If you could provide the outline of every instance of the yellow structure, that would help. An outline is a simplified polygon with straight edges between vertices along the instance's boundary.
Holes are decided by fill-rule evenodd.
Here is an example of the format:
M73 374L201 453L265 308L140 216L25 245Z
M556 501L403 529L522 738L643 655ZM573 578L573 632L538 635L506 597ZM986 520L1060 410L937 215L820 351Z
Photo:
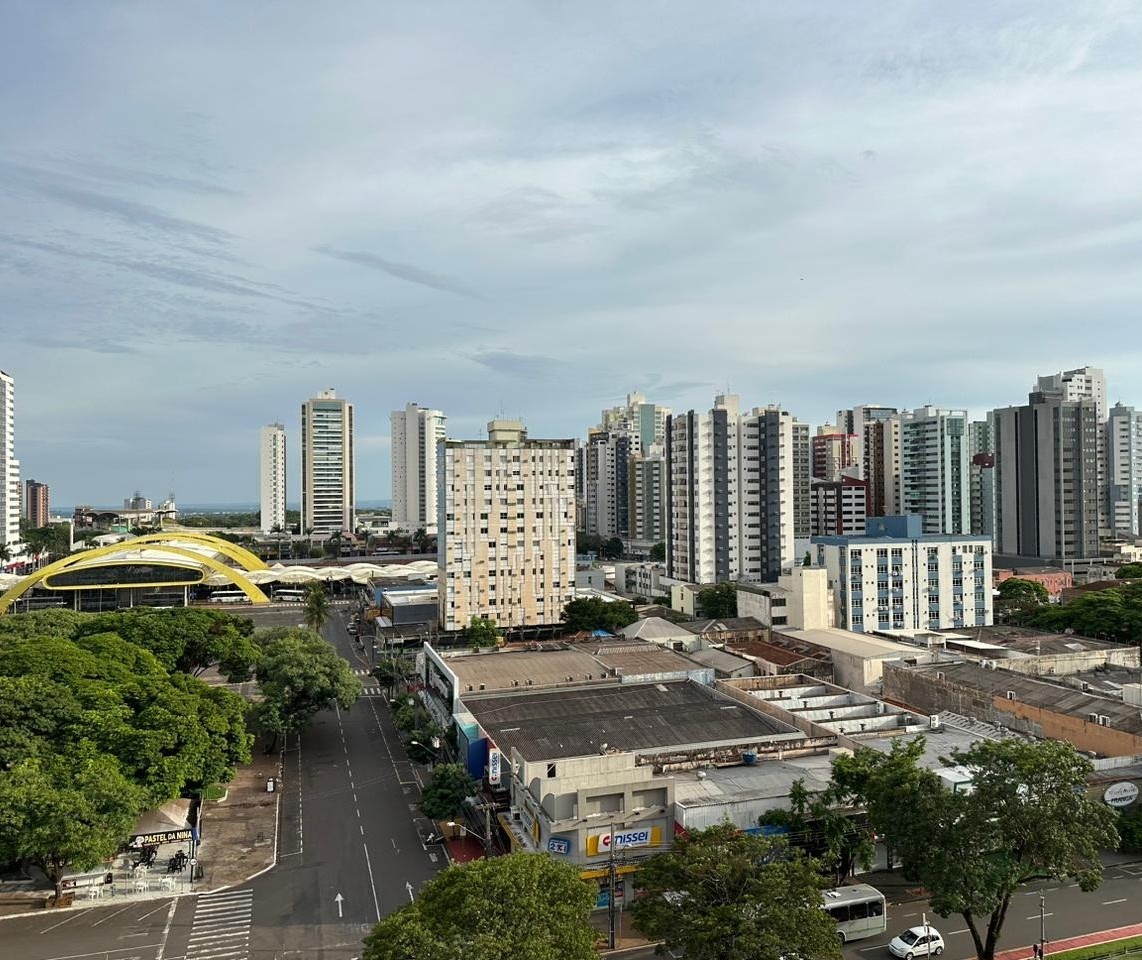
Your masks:
M123 567L125 571L140 565L200 571L203 579L210 573L218 574L243 591L252 603L261 604L269 602L263 591L246 577L244 573L268 569L262 560L238 545L205 533L150 533L105 546L79 552L51 563L16 583L0 597L0 614L7 612L11 604L37 584L53 588L51 578L64 572L82 569ZM125 580L98 584L57 586L53 589L119 589L135 587L188 586L191 582L184 580L130 582L129 572ZM232 563L221 562L220 556Z

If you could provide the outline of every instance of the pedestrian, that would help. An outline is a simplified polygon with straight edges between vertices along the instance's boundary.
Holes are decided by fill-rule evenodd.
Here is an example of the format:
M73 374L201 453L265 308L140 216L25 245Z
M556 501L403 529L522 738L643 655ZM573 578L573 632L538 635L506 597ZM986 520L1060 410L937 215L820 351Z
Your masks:
M1033 960L1042 960L1042 949L1040 944L1036 943L1033 946Z

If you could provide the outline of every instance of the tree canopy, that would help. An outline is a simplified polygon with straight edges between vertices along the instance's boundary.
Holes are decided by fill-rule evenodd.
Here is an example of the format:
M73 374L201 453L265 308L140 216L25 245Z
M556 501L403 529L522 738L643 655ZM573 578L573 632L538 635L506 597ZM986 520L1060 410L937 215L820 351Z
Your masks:
M1142 578L1142 563L1136 562L1132 562L1124 565L1118 568L1115 574L1116 579L1137 579Z
M631 604L624 601L608 601L596 596L572 600L566 604L560 616L569 631L583 631L604 630L614 634L639 618Z
M76 629L79 636L110 632L155 654L165 669L198 676L213 665L232 682L238 682L249 678L260 651L252 636L254 623L248 618L231 616L220 611L183 608L167 610L140 608L96 615L80 621Z
M778 840L744 833L727 823L676 839L673 849L650 858L635 875L635 886L642 894L630 908L640 929L653 938L662 939L670 950L681 949L689 960L775 960L787 956L839 960L841 955L834 923L822 909L824 884L811 860Z
M500 643L502 635L494 620L487 618L473 615L468 625L463 628L463 635L473 649L496 646Z
M1092 765L1069 744L1054 741L1026 742L1021 740L981 741L965 751L954 751L950 760L972 770L972 792L950 792L933 772L918 765L924 749L923 737L886 754L864 749L834 761L833 783L842 794L863 799L874 827L901 858L906 876L920 882L930 893L931 906L940 916L961 915L973 938L978 960L993 960L1008 909L1020 883L1034 876L1075 879L1085 892L1096 888L1103 878L1099 850L1118 846L1115 812L1086 793L1086 782Z
M447 868L429 881L412 902L381 920L366 938L362 960L544 960L594 960L596 933L589 921L596 894L580 880L577 868L544 854L516 853Z
M275 736L304 729L318 712L336 705L348 710L363 692L362 682L353 673L349 664L320 636L307 629L293 628L271 633L256 667L256 675L263 698L256 709L261 726Z
M737 616L737 605L736 584L731 581L726 581L715 586L706 588L699 591L697 599L697 605L702 615L712 619L731 618Z
M462 765L451 763L441 763L434 767L431 779L422 790L419 809L432 820L443 821L454 819L464 811L465 800L475 795L477 787L475 782Z
M332 614L332 605L328 594L323 583L315 581L308 584L305 590L303 601L303 616L306 626L314 632L319 633Z
M194 790L232 778L236 765L249 761L251 740L245 725L245 702L236 694L169 667L151 649L106 629L113 621L90 615L57 610L0 618L0 859L26 859L38 863L58 886L66 868L87 869L114 853L142 811ZM160 636L149 636L145 624L161 622L140 617L114 621L114 625L164 651L169 663L180 663L180 654Z
M666 558L666 546L664 542L660 542L652 545L649 555L649 559L654 562L664 562Z
M1059 632L1069 629L1080 635L1117 642L1137 644L1142 640L1142 583L1130 582L1111 588L1088 592L1064 604L1043 606L1031 612L1022 622L1028 625Z

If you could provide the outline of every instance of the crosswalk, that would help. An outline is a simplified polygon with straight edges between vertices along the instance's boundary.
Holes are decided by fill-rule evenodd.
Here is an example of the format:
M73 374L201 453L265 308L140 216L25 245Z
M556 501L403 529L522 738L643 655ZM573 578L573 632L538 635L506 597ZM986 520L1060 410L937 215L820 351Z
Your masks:
M200 896L197 901L187 948L185 956L186 960L248 960L253 891L246 889L219 892Z
M363 668L353 668L354 675L363 678L368 678L363 688L362 696L371 697L378 697L385 696L385 692L382 687L369 682L374 679L370 671Z

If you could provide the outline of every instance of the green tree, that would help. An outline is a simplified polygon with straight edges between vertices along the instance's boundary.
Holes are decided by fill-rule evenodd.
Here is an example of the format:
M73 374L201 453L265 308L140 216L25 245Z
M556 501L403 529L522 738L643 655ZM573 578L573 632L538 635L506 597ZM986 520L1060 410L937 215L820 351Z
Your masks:
M410 670L408 665L401 657L386 657L378 662L371 671L372 676L384 687L388 697L392 697L404 680L410 676Z
M799 778L791 785L789 810L774 809L759 817L759 826L784 826L788 832L787 839L833 871L835 881L841 885L853 874L857 866L870 867L875 853L875 840L863 812L853 808L852 801L842 796L835 785L816 793L808 790Z
M697 605L704 617L715 619L733 618L737 616L737 607L736 584L730 581L726 581L715 586L706 588L699 591L697 599Z
M581 556L593 554L597 557L603 556L606 539L597 535L580 532L576 534L576 553Z
M662 939L669 950L682 950L689 960L749 960L787 956L839 960L841 955L833 922L822 909L823 882L810 859L775 839L745 834L729 823L678 838L672 851L656 855L639 868L634 884L642 894L630 908L640 929L652 938Z
M924 748L923 737L888 754L863 749L834 761L833 781L843 793L864 799L872 825L901 857L906 875L920 882L930 893L931 908L941 916L961 915L971 934L979 960L993 960L1009 906L1021 883L1042 874L1060 880L1074 878L1085 892L1097 888L1103 876L1099 850L1117 847L1116 812L1085 793L1091 764L1066 742L981 741L965 751L954 751L950 760L972 770L973 789L970 793L946 791L934 773L918 765Z
M463 628L463 635L473 649L498 646L501 641L502 636L501 632L492 619L473 615L468 625Z
M1116 579L1137 579L1142 578L1142 563L1134 562L1123 565L1118 568L1115 574Z
M455 819L464 811L465 801L475 795L478 786L462 765L453 763L439 763L434 768L430 782L423 788L419 805L422 812L431 819L439 821Z
M39 866L55 886L58 899L64 874L70 869L86 871L113 855L126 838L147 801L143 790L124 775L113 757L82 746L73 751L24 760L0 774L0 860L6 862L31 861Z
M600 555L603 559L618 560L622 558L624 554L624 548L623 541L618 537L611 537L605 541L602 547Z
M572 600L564 608L559 617L570 632L601 630L616 633L624 627L636 621L638 617L632 605L624 601L609 601L599 597L591 597Z
M412 534L412 539L416 547L417 552L422 554L430 552L430 549L434 541L432 536L428 534L424 527L420 527Z
M166 669L198 676L214 665L231 682L239 682L249 678L260 651L252 637L253 623L249 618L232 616L220 611L185 608L158 610L140 607L129 610L96 615L78 622L75 636L113 632L129 642L152 651Z
M303 602L303 618L306 626L318 634L332 615L332 604L323 582L315 581L308 584L305 590Z
M363 692L362 682L353 674L349 663L339 656L332 647L319 636L307 630L293 629L271 640L266 646L256 668L256 673L263 698L257 708L257 715L262 727L274 736L267 750L273 750L279 735L304 730L318 712L336 705L348 710Z
M366 938L362 960L589 960L594 959L596 934L589 921L596 896L579 878L577 868L543 854L517 853L447 868L429 881L414 901L381 920Z
M666 556L666 547L664 541L653 545L650 550L649 559L653 562L665 562Z
M44 527L27 529L23 534L22 538L29 551L39 558L45 558L49 560L58 559L68 555L71 549L70 530L69 525L59 524L50 524Z

